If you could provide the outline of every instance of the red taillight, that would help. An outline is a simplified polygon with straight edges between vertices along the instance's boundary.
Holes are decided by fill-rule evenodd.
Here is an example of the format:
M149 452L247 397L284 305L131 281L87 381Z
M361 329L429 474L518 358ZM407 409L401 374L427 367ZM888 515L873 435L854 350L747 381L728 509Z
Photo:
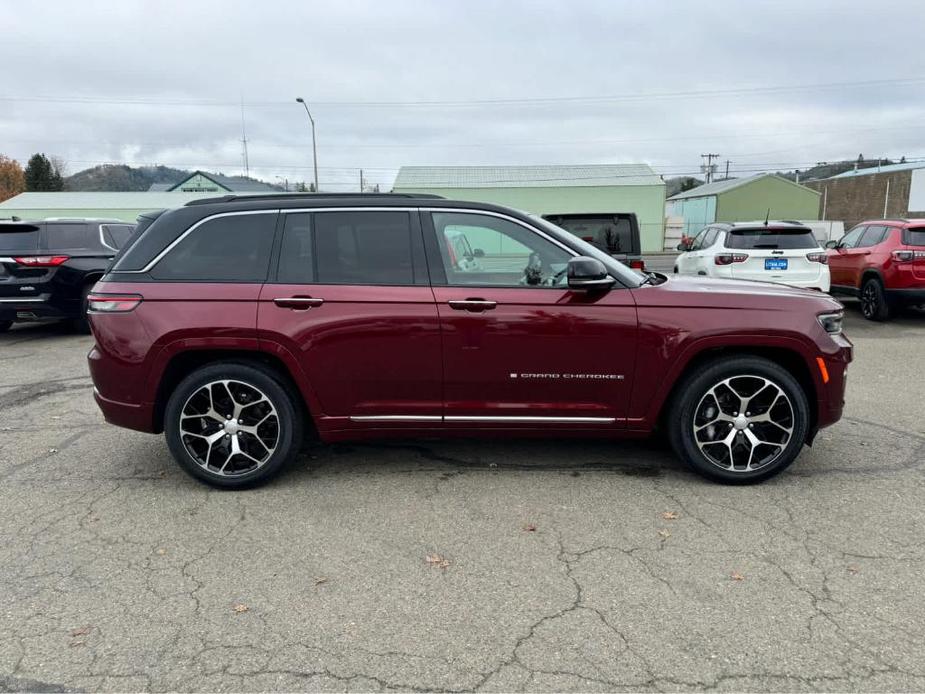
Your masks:
M629 267L633 269L644 271L645 269L645 264L644 260L640 259L631 259Z
M128 312L133 310L142 302L143 297L139 295L113 294L103 294L93 293L88 296L88 310L96 312Z
M828 264L828 257L826 253L822 252L818 253L810 253L806 255L807 261L823 264Z
M902 250L893 250L891 254L894 261L897 262L905 262L914 261L916 254L914 251L901 249Z
M720 266L744 262L748 259L748 255L737 253L735 254L719 254L714 257L714 264Z
M12 259L19 265L30 267L55 267L61 265L69 259L69 256L61 255L55 255L53 256L33 256L13 257Z

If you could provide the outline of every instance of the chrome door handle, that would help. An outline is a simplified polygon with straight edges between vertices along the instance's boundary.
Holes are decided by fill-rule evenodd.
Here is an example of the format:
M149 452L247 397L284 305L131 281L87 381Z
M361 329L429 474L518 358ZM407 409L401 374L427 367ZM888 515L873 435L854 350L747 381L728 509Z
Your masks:
M480 312L488 310L493 310L498 304L494 301L479 299L466 299L464 300L452 300L448 301L448 305L455 310L464 310L472 312Z
M275 298L273 301L275 305L284 308L288 308L296 310L306 310L310 308L321 306L324 302L322 298L304 297L296 297Z

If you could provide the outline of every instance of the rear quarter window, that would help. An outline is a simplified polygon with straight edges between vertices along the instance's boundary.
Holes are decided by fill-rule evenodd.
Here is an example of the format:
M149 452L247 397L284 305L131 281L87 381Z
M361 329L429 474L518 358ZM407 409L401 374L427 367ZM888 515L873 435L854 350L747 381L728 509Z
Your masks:
M99 248L101 244L98 236L96 224L76 223L55 223L51 222L46 224L45 239L45 248L49 250Z
M264 214L230 215L208 219L194 228L156 263L149 274L156 279L172 281L211 282L261 282L266 279L277 216L275 212Z
M731 249L778 249L782 250L795 249L812 249L819 248L819 244L810 229L768 229L760 228L758 229L732 229L728 232L725 247Z
M125 224L103 224L101 228L102 239L105 245L109 247L113 250L120 250L128 241L131 237L135 229L135 225Z
M0 254L16 251L33 251L38 249L39 243L39 227L36 225L13 223L0 223Z
M925 227L920 227L916 228L909 228L905 230L903 241L905 245L920 246L925 246Z

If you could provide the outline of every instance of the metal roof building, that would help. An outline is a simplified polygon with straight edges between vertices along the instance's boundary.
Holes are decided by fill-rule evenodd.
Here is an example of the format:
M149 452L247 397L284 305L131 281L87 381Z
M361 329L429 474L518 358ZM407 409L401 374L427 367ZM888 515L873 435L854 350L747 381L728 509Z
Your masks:
M191 200L215 196L210 193L144 192L25 192L0 203L0 218L18 217L22 219L44 219L56 217L76 217L113 218L133 223L142 212L181 206Z
M643 252L662 249L665 181L647 164L609 164L602 165L486 166L407 166L400 169L393 187L395 193L431 193L454 199L500 204L536 214L591 212L596 213L635 212L640 224Z
M819 192L772 174L763 174L752 177L726 180L704 185L672 196L666 201L666 216L683 218L683 234L692 235L708 224L719 221L730 222L764 219L769 213L772 219L819 220Z

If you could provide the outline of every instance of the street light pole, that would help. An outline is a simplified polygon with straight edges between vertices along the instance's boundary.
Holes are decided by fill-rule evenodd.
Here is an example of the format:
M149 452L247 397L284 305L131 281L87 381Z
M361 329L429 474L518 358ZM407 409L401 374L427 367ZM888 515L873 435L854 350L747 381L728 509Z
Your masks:
M319 193L317 157L315 131L315 123L313 118L306 103L302 97L297 97L296 102L301 103L305 109L311 124L312 134L313 157L314 179L314 192Z

